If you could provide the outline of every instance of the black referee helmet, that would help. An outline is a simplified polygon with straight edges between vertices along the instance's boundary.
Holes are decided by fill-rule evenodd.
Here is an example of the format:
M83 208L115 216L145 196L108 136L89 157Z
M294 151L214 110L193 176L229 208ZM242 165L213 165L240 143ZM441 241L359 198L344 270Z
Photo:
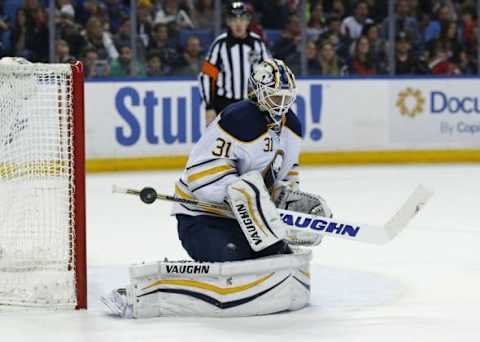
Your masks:
M248 19L250 16L247 7L244 2L240 1L234 1L232 2L231 2L227 10L227 16L230 17L243 17Z

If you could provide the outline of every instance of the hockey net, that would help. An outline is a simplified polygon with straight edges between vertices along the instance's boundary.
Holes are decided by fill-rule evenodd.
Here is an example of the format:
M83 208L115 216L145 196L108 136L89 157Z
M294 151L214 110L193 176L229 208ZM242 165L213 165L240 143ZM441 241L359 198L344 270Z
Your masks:
M15 59L1 59L0 64L0 305L35 306L54 308L86 308L85 198L83 103L83 73L81 64L35 64Z

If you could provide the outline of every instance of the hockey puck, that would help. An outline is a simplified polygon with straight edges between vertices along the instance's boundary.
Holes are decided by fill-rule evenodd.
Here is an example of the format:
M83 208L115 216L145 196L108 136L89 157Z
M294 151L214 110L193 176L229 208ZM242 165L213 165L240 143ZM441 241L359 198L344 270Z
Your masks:
M146 187L140 191L140 198L144 203L148 204L152 204L157 198L157 193L154 188Z

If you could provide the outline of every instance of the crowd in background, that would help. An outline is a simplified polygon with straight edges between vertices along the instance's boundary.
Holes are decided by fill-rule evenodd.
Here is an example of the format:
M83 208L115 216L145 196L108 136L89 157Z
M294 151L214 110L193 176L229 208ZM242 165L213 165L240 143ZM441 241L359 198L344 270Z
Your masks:
M426 74L441 75L478 74L477 59L477 21L475 0L395 0L395 47L389 47L388 1L378 0L355 1L351 0L311 0L301 7L301 0L247 0L252 19L250 29L263 37L273 56L284 60L297 75L301 70L301 53L306 55L308 75L376 75L389 74L388 51L394 49L396 75ZM195 76L199 73L205 53L214 37L214 0L136 0L137 24L136 59L132 59L130 5L130 0L56 0L55 26L55 54L57 62L66 62L76 58L84 62L87 77L156 76ZM48 4L42 0L0 0L0 56L21 56L33 61L47 62L49 58ZM303 14L307 24L307 41L302 52L301 18Z

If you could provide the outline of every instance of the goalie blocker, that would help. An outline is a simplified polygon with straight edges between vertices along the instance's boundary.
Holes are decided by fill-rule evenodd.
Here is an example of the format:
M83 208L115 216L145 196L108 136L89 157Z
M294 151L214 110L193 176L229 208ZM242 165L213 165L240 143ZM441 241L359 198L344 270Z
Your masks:
M130 283L127 288L113 291L110 296L101 298L113 314L128 318L146 318L162 316L208 316L227 317L260 315L300 309L307 305L310 297L310 272L311 250L296 248L293 254L273 256L252 260L217 263L205 263L186 261L171 262L167 261L130 266Z

